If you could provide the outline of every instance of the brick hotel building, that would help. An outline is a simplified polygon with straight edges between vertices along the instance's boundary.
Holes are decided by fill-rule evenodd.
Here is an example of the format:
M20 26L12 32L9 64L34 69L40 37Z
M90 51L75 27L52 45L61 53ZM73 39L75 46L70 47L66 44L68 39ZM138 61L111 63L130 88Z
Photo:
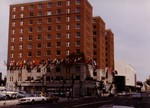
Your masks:
M93 82L83 82L86 84L81 84L81 82L93 77L93 69L97 67L103 69L110 64L113 68L113 60L114 53L112 44L113 42L113 33L105 30L105 24L103 20L99 17L92 17L92 8L93 8L87 0L46 0L48 1L33 2L17 4L10 5L9 31L8 46L8 51L7 88L11 90L20 89L30 91L33 89L40 90L42 85L44 90L60 89L61 88L72 91L75 90L81 92L81 85L86 85L86 89L88 89L92 86L93 88ZM105 39L107 39L107 42L112 41L108 46ZM77 92L72 95L80 95ZM109 47L106 50L106 46ZM108 54L111 54L109 58ZM85 90L86 92L89 90ZM92 62L95 61L95 63Z

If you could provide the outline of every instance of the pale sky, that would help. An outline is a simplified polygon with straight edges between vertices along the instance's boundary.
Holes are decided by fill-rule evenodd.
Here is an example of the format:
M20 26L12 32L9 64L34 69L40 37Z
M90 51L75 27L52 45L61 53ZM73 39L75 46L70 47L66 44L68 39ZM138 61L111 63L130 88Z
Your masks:
M103 19L105 23L107 28L112 30L114 34L115 50L115 60L122 60L130 64L135 68L137 76L137 80L144 81L150 74L150 56L149 58L150 52L150 22L150 0L89 0L89 1L93 7L93 15L95 16L99 16ZM0 72L2 72L5 76L6 74L6 68L4 65L4 61L7 61L7 52L8 32L9 12L9 5L12 4L16 3L40 1L41 0L1 0L0 9L0 61Z

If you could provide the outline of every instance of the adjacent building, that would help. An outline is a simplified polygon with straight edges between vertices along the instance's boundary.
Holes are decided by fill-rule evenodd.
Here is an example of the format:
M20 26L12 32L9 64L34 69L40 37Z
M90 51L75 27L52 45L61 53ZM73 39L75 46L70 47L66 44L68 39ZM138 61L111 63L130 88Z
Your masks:
M136 85L136 72L135 68L131 65L126 63L126 62L119 60L117 61L115 61L115 69L117 72L118 73L117 76L124 76L125 78L125 85L127 89L134 90Z

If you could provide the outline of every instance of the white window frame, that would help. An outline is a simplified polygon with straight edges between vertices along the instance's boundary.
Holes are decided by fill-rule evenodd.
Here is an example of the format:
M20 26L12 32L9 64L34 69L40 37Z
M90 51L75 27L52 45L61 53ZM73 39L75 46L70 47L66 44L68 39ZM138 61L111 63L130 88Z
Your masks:
M68 40L66 43L66 47L70 47L71 44Z
M21 11L24 11L24 6L22 6L20 7Z
M52 13L49 9L49 11L47 11L47 15L52 15Z

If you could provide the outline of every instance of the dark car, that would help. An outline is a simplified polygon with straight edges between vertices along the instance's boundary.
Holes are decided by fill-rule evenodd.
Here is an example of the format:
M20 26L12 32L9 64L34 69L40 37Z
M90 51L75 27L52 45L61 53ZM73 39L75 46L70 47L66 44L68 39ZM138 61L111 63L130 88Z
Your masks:
M0 100L6 100L6 95L1 95L0 93Z
M46 94L45 96L48 102L58 102L59 98L59 97L54 95Z
M130 95L132 96L131 97L134 99L142 99L142 97L141 93L134 93Z

